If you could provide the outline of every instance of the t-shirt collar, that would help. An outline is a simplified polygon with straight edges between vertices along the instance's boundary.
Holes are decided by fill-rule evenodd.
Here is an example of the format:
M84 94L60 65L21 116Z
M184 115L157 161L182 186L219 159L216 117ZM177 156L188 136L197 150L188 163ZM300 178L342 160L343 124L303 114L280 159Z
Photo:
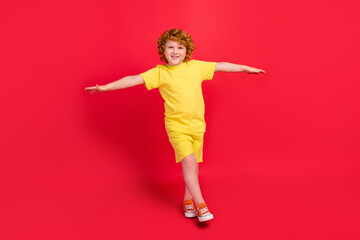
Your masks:
M186 67L186 63L185 60L182 64L174 66L170 65L166 65L166 67L172 70L178 69L182 69Z

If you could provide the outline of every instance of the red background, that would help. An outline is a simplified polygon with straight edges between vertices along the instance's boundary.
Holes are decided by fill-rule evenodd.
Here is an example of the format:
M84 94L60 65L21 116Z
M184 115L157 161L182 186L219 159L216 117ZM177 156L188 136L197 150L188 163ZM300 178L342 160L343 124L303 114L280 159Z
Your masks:
M360 52L359 1L283 1L248 0L196 1L192 0L174 1L84 1L18 1L2 0L0 4L1 51L1 157L0 238L6 239L179 239L200 237L207 239L359 239L360 188L360 135L359 56ZM138 74L160 64L155 42L162 32L171 28L181 28L192 34L196 49L193 58L208 61L228 61L265 69L267 74L259 76L242 73L216 73L213 81L204 82L203 87L206 110L207 131L205 135L204 163L200 165L200 181L204 196L215 217L211 222L200 225L196 219L185 219L181 209L184 188L180 164L175 164L174 154L165 132L163 120L163 102L157 90L148 91L142 86L101 94L93 94L83 91L85 87L114 81L125 76Z

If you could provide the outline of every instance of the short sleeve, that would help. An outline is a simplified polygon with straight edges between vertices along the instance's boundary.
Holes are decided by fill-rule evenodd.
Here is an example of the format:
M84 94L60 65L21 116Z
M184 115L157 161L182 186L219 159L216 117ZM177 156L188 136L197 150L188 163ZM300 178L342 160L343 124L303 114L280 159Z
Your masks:
M159 87L160 77L160 68L157 66L145 72L140 74L143 78L145 83L145 87L149 90L154 89Z
M195 61L196 65L200 71L202 78L202 80L211 80L213 77L215 72L216 62L212 62L200 61L197 60Z

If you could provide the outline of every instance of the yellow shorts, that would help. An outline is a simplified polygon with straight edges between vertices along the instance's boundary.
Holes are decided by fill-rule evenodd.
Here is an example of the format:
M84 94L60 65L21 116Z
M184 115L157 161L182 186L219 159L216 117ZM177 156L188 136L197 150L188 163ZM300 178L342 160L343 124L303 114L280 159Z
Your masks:
M174 149L175 153L176 163L179 163L185 157L191 154L192 153L194 153L197 160L197 162L203 162L203 142L204 132L199 132L185 133L173 131L172 131L167 132L167 133L171 144Z

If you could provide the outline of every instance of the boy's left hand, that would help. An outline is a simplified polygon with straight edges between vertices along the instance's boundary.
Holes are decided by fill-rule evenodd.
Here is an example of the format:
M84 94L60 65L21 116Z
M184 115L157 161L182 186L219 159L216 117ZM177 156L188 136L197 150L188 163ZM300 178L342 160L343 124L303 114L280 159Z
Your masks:
M246 73L253 74L257 74L261 73L265 74L265 71L264 70L251 67L247 67L245 70Z

